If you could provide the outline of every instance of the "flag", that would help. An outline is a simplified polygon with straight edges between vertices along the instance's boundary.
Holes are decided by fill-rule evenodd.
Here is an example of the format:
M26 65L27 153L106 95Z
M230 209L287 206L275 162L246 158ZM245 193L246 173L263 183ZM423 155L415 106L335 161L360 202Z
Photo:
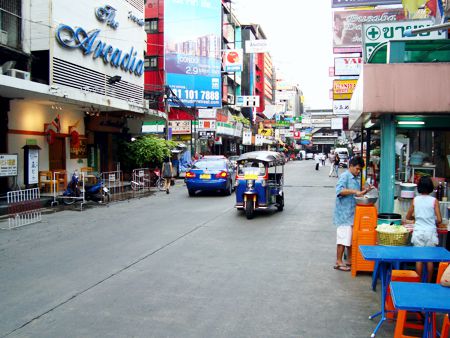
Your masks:
M52 124L56 129L56 133L60 133L61 130L60 119L59 113L54 119L52 122Z
M414 16L420 7L421 7L425 4L427 0L402 0L402 4L404 9L408 12L410 16Z
M439 0L428 0L425 5L425 7L430 16L436 17L437 11L437 1Z

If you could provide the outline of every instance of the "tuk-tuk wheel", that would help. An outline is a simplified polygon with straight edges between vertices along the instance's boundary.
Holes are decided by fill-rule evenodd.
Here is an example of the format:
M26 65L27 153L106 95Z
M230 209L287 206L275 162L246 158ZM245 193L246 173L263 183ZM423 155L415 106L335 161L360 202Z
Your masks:
M284 207L284 196L278 196L277 199L277 210L279 211L283 211Z
M248 219L252 219L254 216L254 207L252 202L250 201L249 200L246 204L245 210L245 214L247 218Z

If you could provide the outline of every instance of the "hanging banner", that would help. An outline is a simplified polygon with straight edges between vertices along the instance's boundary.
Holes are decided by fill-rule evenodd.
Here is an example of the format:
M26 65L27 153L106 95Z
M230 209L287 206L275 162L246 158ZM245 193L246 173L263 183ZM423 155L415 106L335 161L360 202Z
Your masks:
M221 50L222 32L222 10L220 1L193 1L165 0L164 5L164 39L166 82L183 104L189 107L221 107L222 102L221 95L221 62L222 54ZM177 105L176 103L169 100L169 105Z

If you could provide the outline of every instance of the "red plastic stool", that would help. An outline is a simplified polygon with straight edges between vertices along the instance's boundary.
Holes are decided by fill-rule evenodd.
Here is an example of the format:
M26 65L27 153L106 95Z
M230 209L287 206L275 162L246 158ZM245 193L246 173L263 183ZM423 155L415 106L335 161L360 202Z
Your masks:
M391 281L412 282L420 282L420 277L415 271L411 270L392 270L391 277ZM395 319L396 310L393 304L390 292L390 287L388 286L386 297L385 306L386 314L386 318L391 319Z

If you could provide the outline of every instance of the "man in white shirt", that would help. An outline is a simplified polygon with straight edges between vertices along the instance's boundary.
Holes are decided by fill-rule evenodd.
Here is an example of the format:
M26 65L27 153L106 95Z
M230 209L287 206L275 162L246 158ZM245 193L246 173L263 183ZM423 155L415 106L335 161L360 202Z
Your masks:
M315 169L318 170L319 170L319 166L320 162L321 159L319 154L317 153L315 153L314 155L315 165L316 163Z

